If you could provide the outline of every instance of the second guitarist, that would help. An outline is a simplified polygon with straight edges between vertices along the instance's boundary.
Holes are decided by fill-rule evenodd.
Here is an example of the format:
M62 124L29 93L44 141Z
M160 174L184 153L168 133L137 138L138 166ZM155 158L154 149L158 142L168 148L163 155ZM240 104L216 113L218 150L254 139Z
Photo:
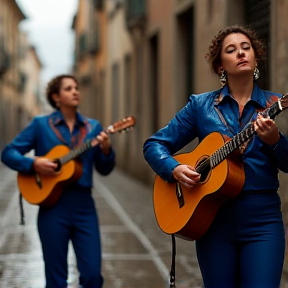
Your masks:
M263 46L253 31L247 28L238 26L232 26L220 31L212 40L207 55L207 59L213 71L219 75L222 88L218 90L191 96L186 106L178 112L172 120L163 128L147 139L144 145L144 153L145 159L158 176L169 183L177 182L177 195L163 191L155 204L164 206L168 197L180 198L178 209L185 211L187 198L181 199L181 189L188 189L189 196L193 200L193 188L203 184L200 179L201 175L196 172L194 167L185 163L185 156L179 160L172 156L194 139L198 138L200 142L207 136L215 131L221 133L225 139L231 138L242 130L249 123L253 122L257 135L248 142L246 146L241 147L244 176L239 195L226 202L220 208L208 231L201 238L195 241L198 260L204 283L204 288L227 288L246 287L279 288L284 257L285 243L285 236L278 192L279 184L278 175L279 169L288 173L288 140L278 129L273 120L262 116L258 113L277 101L281 95L277 93L264 91L259 88L256 81L259 77L258 65L263 59L264 53ZM166 223L181 221L168 204ZM207 146L207 151L211 151L216 143L211 141L202 146L203 157L205 157L205 145ZM207 207L207 214L212 206L213 198ZM202 212L203 218L205 218L205 211ZM226 191L232 194L236 191Z
M36 157L46 155L55 145L67 145L70 149L80 146L84 140L96 137L100 144L81 155L82 169L82 175L78 181L69 186L65 187L57 203L51 207L40 206L38 217L38 229L41 242L45 266L46 288L67 287L67 263L68 243L71 239L75 251L78 269L80 273L80 287L102 287L103 279L101 273L101 250L98 220L94 201L91 194L92 183L92 174L94 167L101 175L107 175L113 170L115 163L115 154L111 146L109 137L104 131L98 120L86 118L77 111L80 101L77 79L71 75L60 75L51 80L47 86L47 99L55 111L49 115L35 117L29 125L9 144L3 149L1 161L9 167L22 173L37 173L41 179L41 175L52 175L57 174L57 164L48 159ZM24 155L34 149L36 158L29 158Z

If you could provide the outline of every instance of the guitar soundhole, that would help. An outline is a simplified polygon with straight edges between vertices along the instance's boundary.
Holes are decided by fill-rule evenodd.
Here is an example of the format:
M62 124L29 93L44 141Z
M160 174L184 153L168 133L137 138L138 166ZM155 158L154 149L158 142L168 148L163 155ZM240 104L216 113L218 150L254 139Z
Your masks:
M211 169L210 165L210 161L207 161L205 160L209 158L207 157L203 158L197 163L196 168L196 170L201 174L200 179L200 183L206 182L209 175L210 175Z
M59 172L60 171L62 167L61 163L59 159L54 159L53 162L57 164L57 166L55 170L57 172Z

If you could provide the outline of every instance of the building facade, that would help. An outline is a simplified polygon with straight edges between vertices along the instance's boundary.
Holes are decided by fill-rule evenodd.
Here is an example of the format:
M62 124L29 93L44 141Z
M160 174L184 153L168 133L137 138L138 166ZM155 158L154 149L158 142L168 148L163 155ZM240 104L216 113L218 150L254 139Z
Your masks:
M111 0L103 1L79 0L77 13L74 18L72 26L75 32L75 56L74 72L78 79L83 103L80 108L85 115L99 119L104 127L104 128L134 113L131 102L136 99L131 94L128 85L131 82L125 76L131 68L132 43L130 35L125 23L125 16L124 1L115 1ZM117 161L119 166L127 171L131 171L128 166L132 163L126 159L130 157L131 153L137 149L132 144L134 140L133 133L110 136L118 156ZM85 38L83 35L87 35L87 40Z
M21 123L22 128L35 116L40 114L42 112L43 100L41 96L42 94L42 88L41 75L42 63L41 63L36 50L34 46L30 44L29 39L27 33L20 31L20 41L19 64L20 84L21 82L20 93L21 94L20 107L21 107L19 116Z
M79 0L79 8L73 23L75 34L76 51L75 72L80 78L81 90L84 95L85 112L98 118L106 125L130 114L134 114L137 120L136 128L131 135L115 139L115 146L119 153L119 166L138 178L149 183L153 182L155 176L142 157L142 147L144 140L167 123L175 113L185 105L190 95L220 88L219 78L211 72L205 57L210 41L216 32L226 26L235 24L252 25L262 39L268 44L268 59L263 67L259 67L261 75L259 82L260 88L273 90L283 93L288 90L286 78L287 74L287 45L288 41L287 22L284 12L288 5L285 1L255 0L156 0ZM98 45L96 50L86 49L84 54L79 53L84 45L82 29L86 31ZM137 159L137 169L133 168L135 159ZM99 31L92 35L90 31Z
M19 34L18 25L25 17L15 1L1 0L0 3L1 6L0 11L0 75L0 95L1 99L0 114L1 121L0 122L0 130L3 137L0 145L2 146L13 137L20 128L20 120L19 116L20 102L19 92L20 88L19 62L18 63L19 56L18 52L19 42Z
M20 22L26 18L15 0L0 0L0 104L0 149L16 135L21 130L28 120L40 111L39 104L40 93L39 89L41 64L34 48L28 43L28 39L23 35L18 26ZM31 84L33 87L31 91Z

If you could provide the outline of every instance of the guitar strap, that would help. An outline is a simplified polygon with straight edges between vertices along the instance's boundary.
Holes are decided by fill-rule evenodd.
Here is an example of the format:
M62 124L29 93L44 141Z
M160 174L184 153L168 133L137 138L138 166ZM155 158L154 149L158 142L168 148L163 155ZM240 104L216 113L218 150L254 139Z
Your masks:
M216 111L219 116L219 117L223 123L234 137L235 134L231 128L226 121L223 115L219 109L215 104L214 107ZM253 116L257 113L261 111L262 110L257 110L254 112L250 115L248 120L244 126L238 133L245 129L249 124L251 124ZM216 98L214 103L217 104L220 102L223 97L221 93L220 93L218 97Z
M170 288L174 288L176 287L175 284L175 266L176 250L176 242L175 235L173 234L171 235L172 243L172 256L170 272Z
M23 201L23 197L21 193L19 193L19 198L20 214L20 225L25 225L25 217L24 212Z
M59 140L63 143L67 145L69 147L75 148L76 147L83 143L83 141L87 134L88 128L89 123L88 122L85 118L83 126L80 126L80 130L78 134L76 136L72 136L71 139L71 144L69 145L62 135L58 128L54 125L52 116L49 119L49 124L51 128L54 132Z
M219 117L222 122L233 136L235 135L235 134L231 128L228 124L220 110L219 110L217 106L214 105L214 109L215 109ZM247 122L246 123L238 133L247 128L252 122L253 116L259 112L259 111L255 110L257 111L251 113ZM215 100L215 104L218 104L221 100L223 97L221 93L220 93L218 97ZM248 141L246 144L239 148L241 153L243 154L247 146Z

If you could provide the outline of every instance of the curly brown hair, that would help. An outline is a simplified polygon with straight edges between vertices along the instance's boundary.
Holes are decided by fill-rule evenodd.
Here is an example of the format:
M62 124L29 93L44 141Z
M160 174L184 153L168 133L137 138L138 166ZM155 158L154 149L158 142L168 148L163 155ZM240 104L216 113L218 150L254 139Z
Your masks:
M60 89L62 82L63 79L65 78L69 78L73 79L78 85L77 79L72 75L67 74L63 74L55 77L51 80L48 83L46 89L46 96L48 101L52 107L57 109L57 107L56 103L53 99L52 95L55 94L59 94Z
M266 52L266 47L264 43L258 37L255 31L249 26L246 27L238 25L230 26L223 30L220 30L217 35L215 35L210 44L208 52L205 57L209 63L211 70L218 74L219 74L219 67L221 67L221 52L223 41L228 34L235 33L241 33L245 35L250 39L255 55L256 61L260 62L264 61Z

